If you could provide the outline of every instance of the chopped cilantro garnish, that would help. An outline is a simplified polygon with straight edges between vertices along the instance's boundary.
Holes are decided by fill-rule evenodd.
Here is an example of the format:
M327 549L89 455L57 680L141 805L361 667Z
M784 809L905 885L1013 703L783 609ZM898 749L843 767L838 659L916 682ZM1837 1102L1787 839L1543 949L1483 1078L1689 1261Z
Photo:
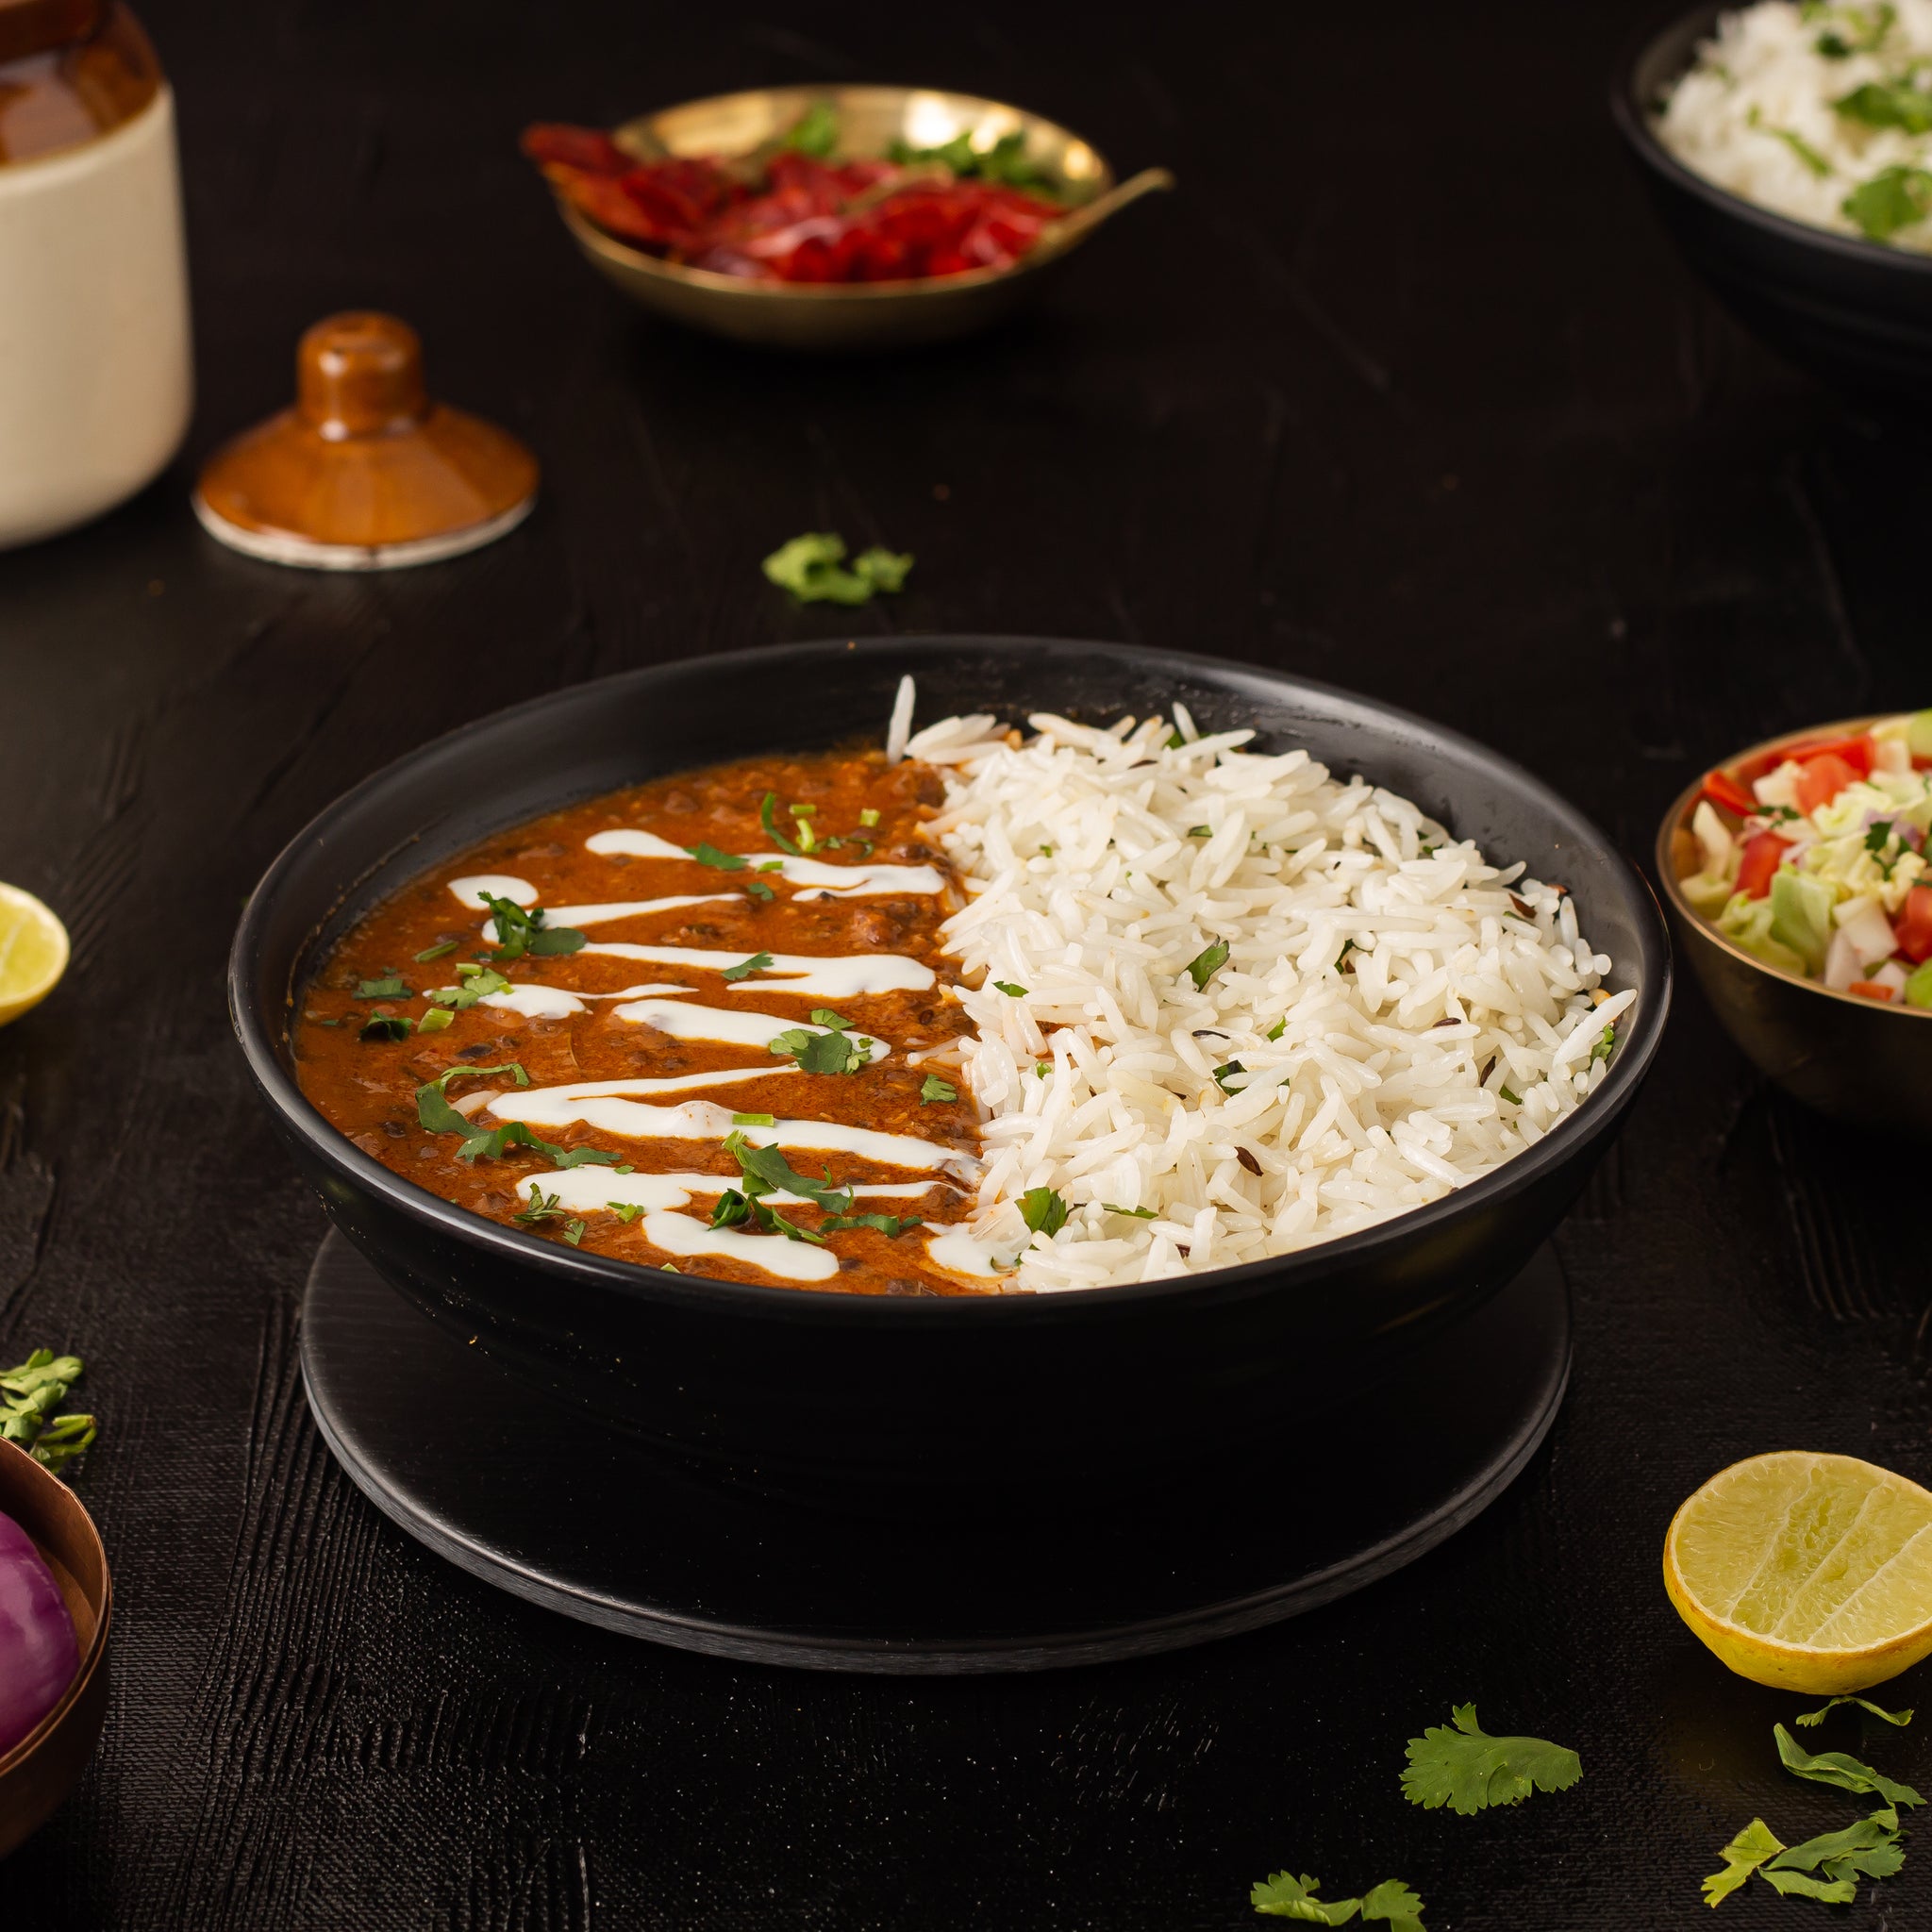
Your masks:
M1183 748L1188 741L1178 728L1174 728L1163 743L1163 750L1172 750Z
M1614 1051L1616 1042L1615 1025L1607 1025L1592 1047L1588 1064L1593 1064L1599 1061L1607 1061Z
M774 956L767 952L759 952L734 965L722 969L721 976L728 982L738 982L753 974L769 969L774 964Z
M1932 131L1932 93L1901 80L1894 82L1867 82L1832 103L1840 115L1873 128L1898 128L1911 135Z
M1552 1792L1569 1789L1582 1778L1581 1762L1574 1752L1538 1738L1491 1736L1479 1729L1474 1704L1452 1708L1454 1727L1431 1726L1407 1745L1407 1767L1400 1776L1404 1794L1414 1804L1430 1809L1445 1806L1466 1816L1490 1807L1513 1805L1527 1797L1533 1789Z
M1020 1198L1020 1208L1025 1225L1035 1233L1042 1233L1050 1238L1065 1224L1069 1211L1066 1202L1055 1190L1042 1186L1026 1191Z
M734 1126L757 1126L771 1127L775 1125L775 1117L770 1113L751 1112L735 1112L732 1117Z
M1035 1065L1036 1077L1043 1080L1048 1077L1052 1071L1052 1061L1038 1061Z
M1027 997L1028 989L1010 982L996 980L991 982L995 989L1008 996L1017 998Z
M1212 1077L1224 1093L1239 1091L1230 1088L1229 1081L1233 1076L1245 1074L1247 1070L1240 1059L1233 1059L1213 1070Z
M816 1008L811 1010L809 1017L812 1023L838 1031L848 1030L854 1023L838 1014L833 1009Z
M747 1195L769 1191L794 1192L830 1213L849 1212L854 1198L849 1189L839 1188L828 1176L818 1183L793 1170L777 1147L754 1148L741 1133L735 1132L726 1138L723 1145L735 1158L748 1181Z
M1155 1210L1144 1207L1125 1208L1115 1204L1102 1203L1104 1211L1141 1219L1157 1219Z
M1519 1106L1523 1104L1521 1098L1506 1084L1500 1087L1498 1091L1501 1098L1513 1105Z
M767 1044L770 1054L793 1058L802 1071L811 1074L851 1074L869 1063L872 1056L871 1041L848 1039L843 1031L810 1032L803 1028L791 1028L776 1036Z
M1190 828L1187 837L1206 839L1212 837L1212 827L1204 824Z
M801 852L796 842L779 830L775 819L775 794L768 791L764 796L760 808L760 822L769 838L785 853L796 856Z
M880 812L878 808L868 808L860 809L859 822L862 827L870 829L877 826L880 821Z
M453 1024L454 1015L450 1009L441 1007L433 1007L419 1018L417 1024L419 1033L434 1032L445 1029Z
M358 1038L364 1041L406 1040L412 1029L413 1022L406 1016L375 1014L369 1017L359 1030Z
M462 982L459 986L429 990L425 997L436 1004L464 1011L484 996L511 990L512 982L491 968L475 966L463 961L456 969Z
M459 942L456 941L449 941L428 947L413 956L417 963L425 963L445 956L457 949Z
M696 847L684 848L695 861L711 868L725 871L742 870L748 866L748 860L741 856L724 852L706 841L701 841Z
M587 936L573 927L546 927L541 906L525 909L509 900L486 892L478 892L478 899L489 907L496 927L499 960L511 960L528 955L544 957L571 954L583 948Z
M924 1076L920 1094L921 1104L954 1102L958 1097L958 1088L934 1074Z
M830 157L837 145L840 134L839 117L828 101L820 100L812 103L779 143L779 147L824 158Z
M769 903L774 899L774 890L760 880L755 879L747 882L747 895L761 903Z
M761 862L757 869L760 874L782 873L783 869L783 859L774 859Z
M534 1225L545 1220L565 1218L565 1211L558 1205L558 1196L554 1192L546 1195L540 1186L533 1186L528 1205L512 1217L519 1224Z
M793 538L762 560L762 569L768 579L802 602L826 601L854 606L868 603L875 592L893 594L901 590L915 559L910 554L893 553L878 545L869 548L845 566L847 547L842 538L831 532L815 532Z
M513 1061L487 1067L464 1064L448 1068L439 1076L416 1088L419 1123L431 1133L460 1133L469 1137L478 1132L472 1123L447 1101L446 1089L452 1080L507 1074L519 1088L530 1085L529 1074L519 1062Z
M356 997L370 1000L409 997L411 990L398 975L390 974L381 978L361 980L358 985Z
M613 1202L606 1203L607 1210L616 1215L624 1224L628 1224L647 1210L641 1204Z
M889 1240L895 1240L921 1224L918 1217L897 1217L881 1213L834 1215L827 1217L821 1224L822 1232L832 1232L854 1228L870 1228L884 1234Z
M1230 946L1226 941L1215 941L1184 968L1198 990L1204 990L1208 982L1226 962L1230 954Z
M1840 204L1841 211L1860 228L1867 238L1885 242L1900 230L1922 221L1932 208L1932 172L1905 164L1887 167L1858 187Z
M1278 1041L1282 1037L1286 1028L1286 1017L1285 1015L1263 1036L1268 1041Z

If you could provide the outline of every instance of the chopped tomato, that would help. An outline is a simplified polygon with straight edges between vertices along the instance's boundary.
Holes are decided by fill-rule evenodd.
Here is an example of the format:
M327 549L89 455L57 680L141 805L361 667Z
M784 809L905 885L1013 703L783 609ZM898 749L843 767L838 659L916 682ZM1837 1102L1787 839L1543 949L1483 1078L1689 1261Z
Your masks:
M1890 985L1880 982L1865 980L1852 982L1848 989L1851 993L1859 997L1881 1002L1890 1002L1894 996L1894 990Z
M1785 748L1784 758L1803 763L1822 755L1835 755L1853 767L1858 776L1869 776L1875 763L1875 743L1870 733L1826 741L1808 741Z
M1813 752L1803 761L1795 785L1795 793L1799 809L1808 815L1836 798L1842 790L1858 779L1861 774L1857 767L1834 750Z
M1772 880L1791 842L1773 831L1763 829L1743 841L1737 887L1748 897L1758 900L1769 895Z
M1740 817L1748 816L1757 809L1757 801L1749 790L1729 774L1722 770L1713 770L1704 779L1702 793L1705 798Z
M1914 884L1907 892L1905 903L1894 922L1899 954L1917 964L1932 956L1932 886Z

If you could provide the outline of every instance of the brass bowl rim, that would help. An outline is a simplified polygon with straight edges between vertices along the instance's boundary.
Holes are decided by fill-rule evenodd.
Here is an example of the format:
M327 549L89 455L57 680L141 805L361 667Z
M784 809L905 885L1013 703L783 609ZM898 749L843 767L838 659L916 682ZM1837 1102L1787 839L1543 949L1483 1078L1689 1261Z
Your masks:
M92 1637L81 1656L75 1676L58 1702L30 1732L0 1756L0 1776L9 1775L21 1770L55 1734L83 1695L103 1662L110 1636L113 1607L113 1581L103 1541L91 1511L70 1487L15 1444L0 1441L0 1454L21 1457L42 1479L65 1491L74 1503L86 1534L99 1557L102 1586ZM41 1540L27 1523L20 1525L37 1544Z
M608 233L583 216L559 192L551 190L558 212L580 244L624 266L690 289L718 295L856 305L886 299L942 295L984 287L1048 267L1065 251L1034 249L1007 267L972 270L954 275L850 283L827 283L753 280L668 262ZM742 90L684 101L632 117L605 131L622 146L625 135L672 114L755 98L796 96L807 102L854 93L904 95L928 93L1018 116L1024 122L1087 148L1097 163L1096 193L1106 193L1117 181L1112 162L1100 149L1068 127L1009 102L944 89L874 83L844 83Z
M1671 908L1697 937L1765 974L1831 1001L1844 1003L1862 1010L1909 1015L1919 1019L1932 1018L1932 1010L1861 998L1762 960L1736 943L1687 900L1680 891L1672 847L1675 831L1687 828L1707 779L1712 771L1734 774L1737 768L1757 758L1814 739L1857 735L1885 721L1906 713L1886 711L1851 719L1814 724L1777 734L1706 767L1667 810L1655 841L1654 858L1658 877Z

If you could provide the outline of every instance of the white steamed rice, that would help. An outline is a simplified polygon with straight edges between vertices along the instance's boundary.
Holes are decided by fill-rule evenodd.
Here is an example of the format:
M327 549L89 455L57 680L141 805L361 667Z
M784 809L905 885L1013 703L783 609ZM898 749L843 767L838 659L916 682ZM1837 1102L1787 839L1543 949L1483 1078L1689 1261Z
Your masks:
M1304 751L1251 756L1246 729L1202 737L1178 704L1174 715L1097 730L1041 713L1023 744L985 715L949 719L910 737L906 754L947 769L947 805L930 830L964 875L971 902L946 923L947 944L975 986L960 993L978 1032L926 1064L956 1061L984 1110L985 1170L974 1231L1000 1257L1020 1255L1017 1287L1056 1291L1230 1266L1317 1244L1443 1196L1540 1140L1583 1102L1607 1071L1597 1045L1637 997L1600 987L1612 962L1588 944L1568 893L1493 866L1403 799L1358 777L1339 781ZM1018 1198L1036 1187L1055 1190L1072 1209L1061 1231L1029 1241ZM1221 940L1229 958L1198 991L1187 967Z
M1800 6L1788 0L1765 0L1720 18L1716 37L1701 44L1694 63L1676 84L1655 125L1659 138L1685 164L1715 184L1763 208L1807 224L1850 235L1862 231L1843 208L1849 195L1887 169L1932 169L1932 135L1868 125L1835 107L1864 84L1912 81L1916 63L1932 62L1932 0L1893 0L1889 25L1876 5ZM1883 237L1898 247L1932 252L1932 219L1921 218ZM1821 41L1857 49L1833 58L1819 50Z

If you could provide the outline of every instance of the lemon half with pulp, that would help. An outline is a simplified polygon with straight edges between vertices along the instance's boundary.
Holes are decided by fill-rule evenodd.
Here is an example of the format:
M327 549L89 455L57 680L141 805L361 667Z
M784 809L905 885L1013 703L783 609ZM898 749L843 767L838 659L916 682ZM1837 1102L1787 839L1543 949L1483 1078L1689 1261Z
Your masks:
M1718 1473L1680 1507L1668 1530L1663 1556L1664 1580L1671 1601L1691 1629L1731 1670L1756 1682L1813 1695L1857 1691L1891 1678L1932 1653L1932 1491L1868 1462L1843 1455L1790 1451L1756 1456Z
M69 959L69 937L58 917L37 898L21 890L0 882L0 1026L9 1023L41 1002L61 978Z

